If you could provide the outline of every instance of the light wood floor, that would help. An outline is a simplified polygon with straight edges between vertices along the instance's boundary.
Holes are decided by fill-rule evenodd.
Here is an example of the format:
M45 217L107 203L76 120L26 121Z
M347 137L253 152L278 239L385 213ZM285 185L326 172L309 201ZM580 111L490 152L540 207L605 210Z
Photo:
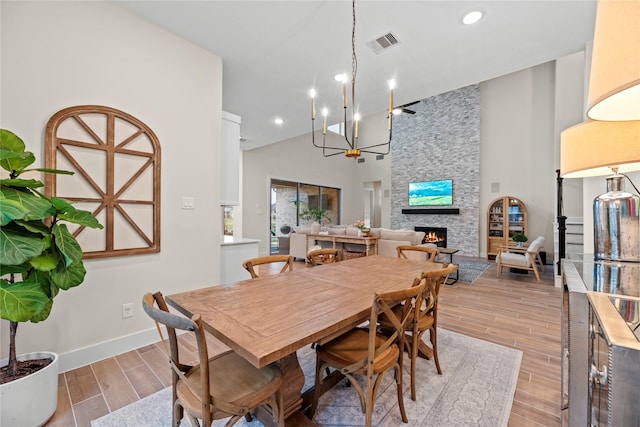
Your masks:
M554 273L551 265L546 266L542 284L537 284L532 274L524 275L509 273L505 270L500 278L496 278L496 268L494 263L473 284L459 283L446 287L441 291L439 327L521 350L523 355L509 426L557 426L561 425L560 396L560 347L562 290L553 286ZM90 426L90 421L160 390L170 385L169 368L164 354L157 343L70 371L60 375L58 410L46 426L77 427ZM225 347L211 337L210 352L220 351ZM184 348L195 356L193 343L182 340ZM304 268L302 263L297 262L295 268ZM441 360L442 367L446 370L446 360Z

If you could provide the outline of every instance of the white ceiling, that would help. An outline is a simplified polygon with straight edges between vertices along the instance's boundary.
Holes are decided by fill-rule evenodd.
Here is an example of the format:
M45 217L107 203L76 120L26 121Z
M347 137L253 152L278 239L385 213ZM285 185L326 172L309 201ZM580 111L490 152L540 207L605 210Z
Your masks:
M361 0L356 3L356 52L358 60L356 98L360 112L365 115L385 110L388 105L387 79L396 79L395 105L404 104L539 64L582 50L593 37L596 0L435 1L383 1ZM115 1L118 5L214 53L223 59L223 109L242 118L243 149L253 148L308 133L311 129L309 88L316 87L318 110L326 105L331 111L330 122L341 121L341 90L333 77L339 73L351 73L351 1L194 1L177 1ZM399 44L379 54L374 53L366 43L391 31L400 40ZM461 23L462 15L475 7L484 11L484 17L478 24L466 26ZM282 117L286 122L279 127L273 123L274 117Z

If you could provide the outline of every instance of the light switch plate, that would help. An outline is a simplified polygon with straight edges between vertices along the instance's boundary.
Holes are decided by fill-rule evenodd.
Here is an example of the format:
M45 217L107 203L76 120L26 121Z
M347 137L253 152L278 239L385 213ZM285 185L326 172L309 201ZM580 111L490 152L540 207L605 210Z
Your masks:
M196 200L192 197L182 197L182 209L194 209L195 201Z

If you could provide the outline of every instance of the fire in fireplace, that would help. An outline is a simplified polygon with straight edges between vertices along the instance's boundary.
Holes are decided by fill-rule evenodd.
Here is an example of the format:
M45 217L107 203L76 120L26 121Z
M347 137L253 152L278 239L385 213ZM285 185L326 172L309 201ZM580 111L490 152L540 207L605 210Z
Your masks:
M430 243L435 244L439 247L446 248L447 246L447 228L441 227L420 227L416 226L414 231L421 231L425 232L425 236L422 243Z

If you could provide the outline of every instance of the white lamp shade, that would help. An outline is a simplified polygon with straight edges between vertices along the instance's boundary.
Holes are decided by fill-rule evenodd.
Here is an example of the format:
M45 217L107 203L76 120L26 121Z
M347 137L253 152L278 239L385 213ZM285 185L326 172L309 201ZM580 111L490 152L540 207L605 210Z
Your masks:
M605 121L586 121L562 131L561 136L560 173L563 178L576 178L605 175L610 175L613 167L619 167L618 172L623 173L640 170L640 121L623 121L619 122Z
M617 121L628 120L640 120L640 0L599 0L597 10L589 87L588 107L587 116L595 120Z

